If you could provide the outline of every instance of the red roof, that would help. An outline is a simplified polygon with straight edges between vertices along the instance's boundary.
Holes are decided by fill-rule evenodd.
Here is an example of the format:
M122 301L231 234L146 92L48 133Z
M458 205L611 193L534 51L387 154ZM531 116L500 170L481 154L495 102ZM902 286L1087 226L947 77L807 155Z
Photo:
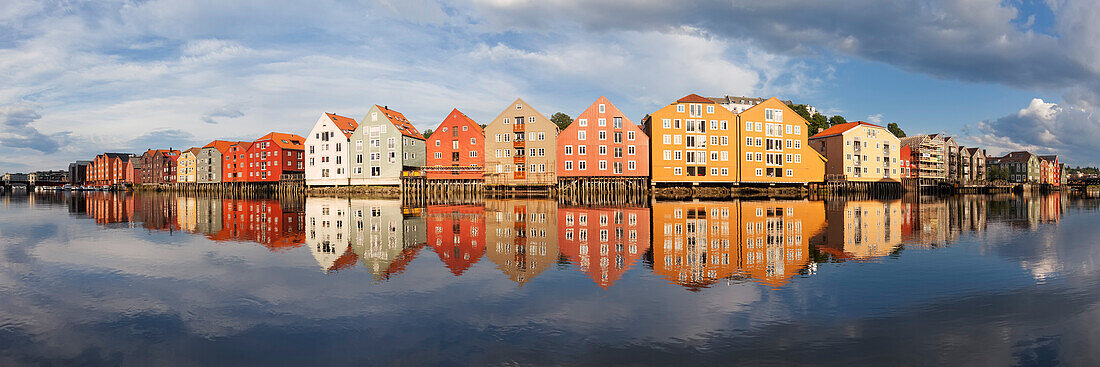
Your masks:
M350 138L352 134L359 124L353 119L345 117L330 113L325 113L330 119L336 125L346 137L346 138Z
M716 103L712 100L695 94L690 94L676 101L682 103L707 103L712 104Z
M877 125L868 123L861 121L856 121L837 125L833 126L814 135L809 138L810 139L821 138L841 134L851 129L861 125L882 128L882 126Z
M285 133L272 132L256 140L257 141L269 139L273 141L275 145L279 146L281 149L304 150L304 138L298 135Z
M382 111L385 116L400 130L403 135L423 140L426 140L422 135L407 119L404 115L399 112L389 109L386 107L376 105L377 108Z
M358 259L358 255L352 251L351 245L346 249L345 253L340 256L326 271L330 273L352 267L356 263Z

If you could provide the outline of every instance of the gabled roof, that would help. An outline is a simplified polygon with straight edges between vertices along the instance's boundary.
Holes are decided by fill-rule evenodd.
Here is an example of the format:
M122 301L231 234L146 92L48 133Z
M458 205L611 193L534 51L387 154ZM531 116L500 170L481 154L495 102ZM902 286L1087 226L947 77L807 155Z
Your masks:
M222 140L215 140L203 147L203 149L208 148L213 148L217 150L223 154L227 152L230 146L234 144L239 142L226 141Z
M285 133L272 132L255 140L257 141L269 139L282 149L304 150L304 138L298 135Z
M879 128L883 127L878 125L868 123L861 121L855 121L857 122L852 122L836 125L822 131L815 135L810 137L809 139L814 139L827 137L837 135L843 134L845 132L861 125Z
M1023 151L1017 151L1008 153L1003 157L998 160L1001 162L1026 162L1034 155L1029 152Z
M1052 162L1057 160L1057 155L1042 155L1038 157L1040 158Z
M422 140L426 140L422 135L403 114L394 110L388 109L388 106L383 106L375 105L390 121L404 135Z
M473 131L478 133L484 135L484 132L481 126L475 121L460 111L455 107L442 122L437 126L437 130L441 129L445 123L453 117L466 122L472 126Z
M677 103L707 103L712 104L716 103L712 100L695 94L690 94L678 100L677 99Z
M326 115L345 136L345 137L350 139L351 135L355 131L359 124L353 119L347 117L341 116L331 113L326 113Z
M981 148L966 148L967 153L971 155L973 155L977 153L980 149Z
M200 147L193 147L191 148L186 150L185 153L190 153L193 155L197 156L199 153L201 149Z

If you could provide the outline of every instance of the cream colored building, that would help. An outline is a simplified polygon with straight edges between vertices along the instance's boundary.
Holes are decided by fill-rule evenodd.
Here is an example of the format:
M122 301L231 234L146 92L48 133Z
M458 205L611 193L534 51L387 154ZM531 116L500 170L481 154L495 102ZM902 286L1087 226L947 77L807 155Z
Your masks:
M557 184L556 166L557 138L558 130L556 125L521 99L517 99L499 115L491 121L485 129L485 184L491 186L548 186Z
M900 155L900 140L884 127L860 121L833 126L809 138L809 145L826 157L826 177L832 179L844 178L849 181L872 182L890 181L900 182L901 173L898 162Z

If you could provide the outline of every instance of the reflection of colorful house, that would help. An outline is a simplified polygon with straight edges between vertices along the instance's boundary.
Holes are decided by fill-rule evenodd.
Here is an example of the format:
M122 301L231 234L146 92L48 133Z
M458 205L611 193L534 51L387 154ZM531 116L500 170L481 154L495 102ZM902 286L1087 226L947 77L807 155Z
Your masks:
M178 226L181 230L193 233L197 232L197 197L177 196L175 199L178 212L176 218Z
M418 255L425 242L425 219L419 215L406 216L399 200L374 200L352 199L343 201L348 220L349 234L352 249L357 255L362 265L370 271L376 280L385 280L403 272L408 263Z
M897 246L901 244L903 216L901 201L869 201L850 201L831 203L826 212L826 218L829 224L826 231L825 243L821 249L839 259L866 259L890 255Z
M552 266L559 260L559 252L557 240L557 203L549 200L486 200L485 208L486 220L486 248L487 257L496 264L511 279L521 285L526 283Z
M306 243L323 271L327 273L334 272L354 266L358 261L358 255L352 250L349 238L349 228L347 224L350 217L348 213L348 204L346 199L313 197L308 197L305 204L306 224Z
M587 274L601 287L605 289L621 278L649 249L650 214L647 208L605 208L570 207L558 209L558 242L562 253L583 272Z
M819 201L746 201L741 202L681 203L670 202L653 204L653 252L654 272L673 282L695 290L706 287L724 278L750 278L772 287L782 286L809 264L809 243L821 235L825 220L823 203Z
M478 262L485 253L485 207L480 205L429 205L426 210L427 243L436 252L440 259L451 272L457 276L461 275L473 265Z
M82 197L86 214L94 219L95 223L102 225L117 223L129 222L134 220L133 203L136 197L127 195L118 195L111 193L89 193Z

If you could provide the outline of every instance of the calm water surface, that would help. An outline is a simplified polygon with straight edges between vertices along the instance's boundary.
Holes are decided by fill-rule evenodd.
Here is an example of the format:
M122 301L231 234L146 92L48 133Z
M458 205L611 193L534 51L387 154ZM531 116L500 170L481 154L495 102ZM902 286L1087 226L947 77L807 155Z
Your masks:
M900 200L659 202L643 207L568 206L541 200L491 200L475 205L402 206L399 201L334 198L287 200L236 200L168 195L46 194L0 197L0 365L460 365L759 364L851 365L1100 365L1100 225L1099 201L1056 194L1035 196L908 197Z

